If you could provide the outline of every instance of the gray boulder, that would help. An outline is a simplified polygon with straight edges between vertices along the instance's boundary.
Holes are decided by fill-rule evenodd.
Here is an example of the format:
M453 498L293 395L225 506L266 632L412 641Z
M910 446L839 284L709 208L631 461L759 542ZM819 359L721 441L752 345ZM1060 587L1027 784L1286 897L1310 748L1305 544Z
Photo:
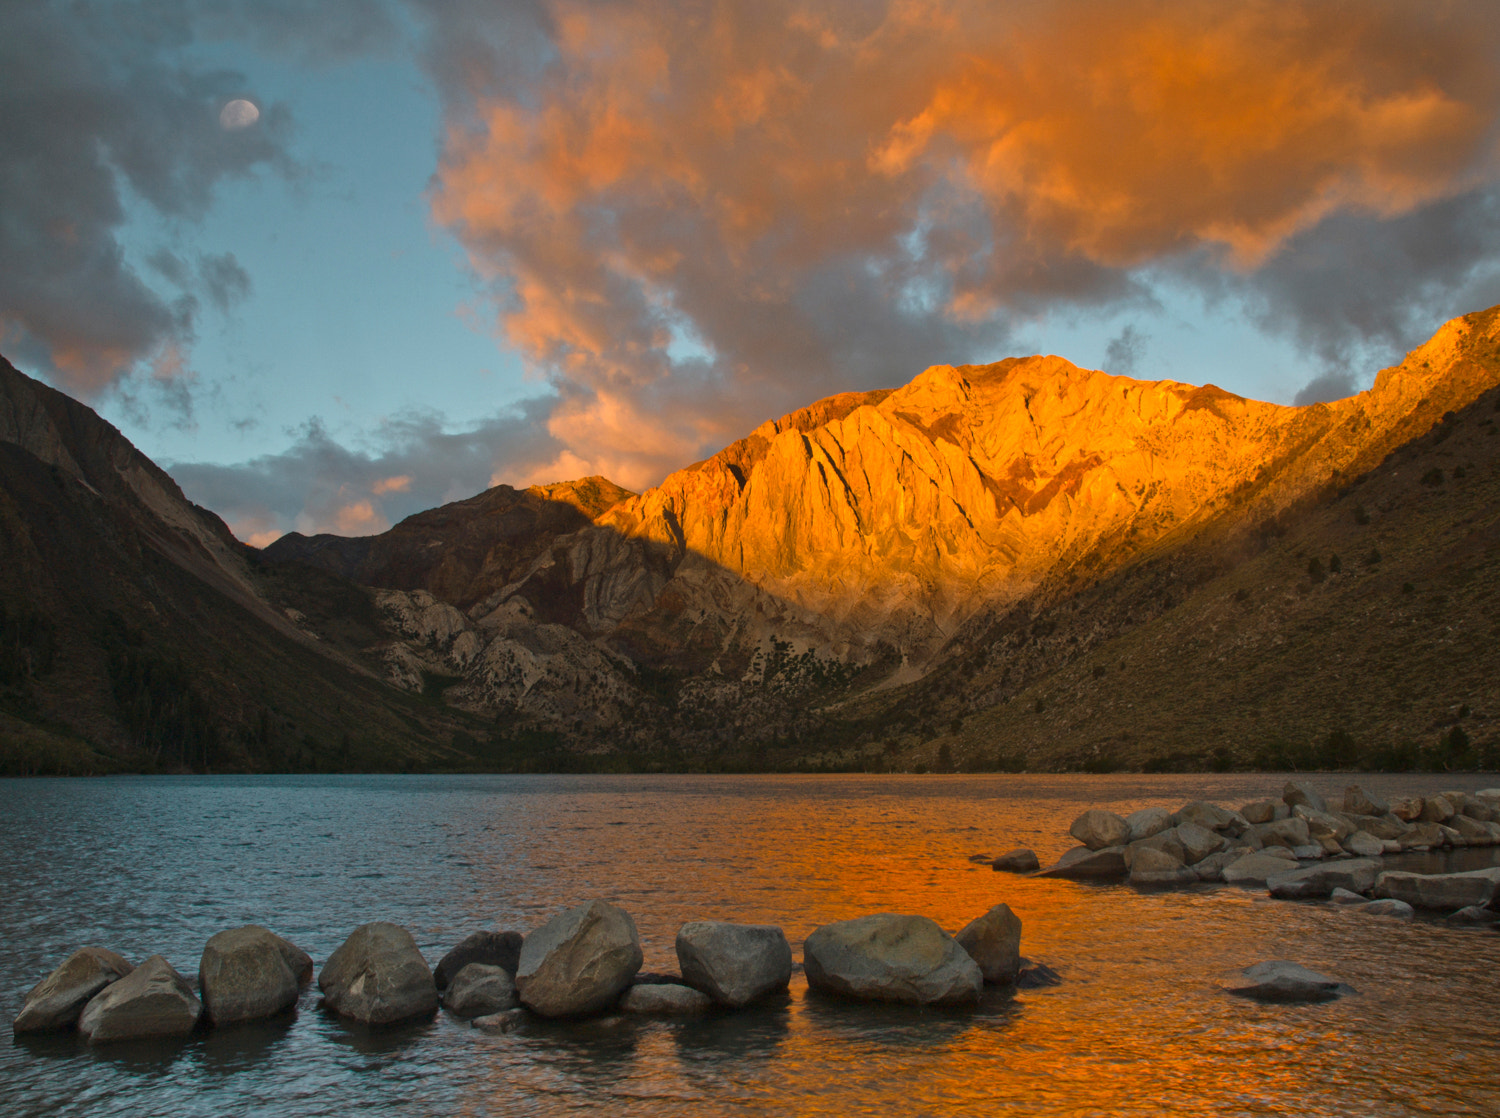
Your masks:
M1136 811L1124 817L1129 830L1128 842L1132 843L1152 836L1170 829L1174 825L1172 814L1164 808L1154 807Z
M1069 834L1089 849L1095 851L1122 845L1130 841L1130 828L1126 821L1114 813L1093 808L1080 815L1071 825Z
M109 950L87 945L77 950L31 990L13 1024L14 1034L68 1029L75 1027L85 1005L103 989L129 974L133 968L124 958Z
M1414 910L1411 905L1401 900L1390 898L1383 898L1371 902L1365 905L1361 911L1368 915L1383 916L1405 921L1411 921L1414 917Z
M1331 978L1288 961L1267 961L1248 967L1242 972L1249 980L1246 984L1227 988L1229 993L1263 1002L1278 1004L1327 1002L1346 994L1357 993L1354 989Z
M1268 800L1262 800L1244 804L1240 810L1241 816L1250 824L1268 823L1276 819L1276 810L1277 804Z
M996 905L964 927L954 938L978 965L987 984L1009 984L1015 981L1021 966L1020 946L1022 931L1021 921L1005 903Z
M1343 906L1358 906L1368 904L1370 899L1363 895L1341 887L1335 887L1328 898L1332 904Z
M514 931L481 931L469 935L443 957L434 970L435 983L439 990L446 988L460 970L472 963L501 967L513 977L517 971L523 939L521 933Z
M1399 798L1391 801L1390 808L1391 813L1401 821L1409 823L1418 821L1424 809L1425 800L1420 796Z
M1500 913L1492 909L1479 906L1468 906L1450 914L1447 918L1448 922L1464 924L1488 925L1500 922Z
M1434 823L1445 823L1456 814L1456 810L1446 796L1441 795L1426 798L1419 817L1420 821Z
M283 938L262 927L251 925L216 933L205 946L199 967L199 986L205 1011L210 1021L219 1026L272 1016L296 1004L301 990L312 980L313 961L307 954Z
M330 956L319 975L318 983L328 1007L338 1014L366 1024L385 1025L433 1014L438 1006L438 995L433 976L409 931L388 921L362 925Z
M1024 848L1019 848L997 858L991 862L991 866L994 871L1017 873L1029 873L1034 872L1040 868L1039 860L1034 851Z
M1345 850L1358 857L1369 858L1382 856L1385 850L1384 841L1362 830L1355 832L1343 841L1342 845Z
M706 1012L713 1006L713 1000L706 994L689 986L677 984L630 985L621 997L618 1004L619 1010L624 1013L646 1015L679 1016L699 1015Z
M1365 791L1359 785L1350 785L1345 789L1343 801L1343 811L1350 814L1362 816L1383 816L1390 811L1390 804L1383 799Z
M783 930L779 926L700 921L683 924L676 937L676 951L684 983L701 991L720 1005L738 1007L771 993L787 989L792 971L792 952Z
M961 1004L977 1002L983 987L983 972L961 945L927 917L892 914L875 914L819 927L804 941L804 966L809 987L822 992L861 999L926 1004Z
M1327 804L1323 796L1316 791L1310 783L1303 781L1289 781L1284 787L1282 799L1289 806L1295 809L1296 805L1304 805L1320 812L1327 812Z
M625 911L599 899L564 911L525 937L515 979L522 1004L547 1017L568 1017L597 1013L612 1007L642 965L643 957L635 924Z
M514 982L510 973L500 966L478 963L469 963L456 973L442 996L444 1007L458 1017L473 1018L492 1015L519 1006L519 1000Z
M1190 823L1208 830L1237 836L1249 827L1249 822L1241 813L1233 811L1207 801L1193 801L1185 805L1176 812L1173 818L1175 824Z
M1260 841L1263 846L1279 845L1291 848L1308 844L1311 840L1307 822L1299 818L1276 819L1269 823L1251 825L1248 833Z
M1359 828L1381 840L1396 839L1411 830L1411 824L1404 822L1391 813L1375 817L1362 817L1359 821Z
M1379 875L1374 885L1376 897L1397 899L1419 908L1455 911L1470 906L1487 906L1494 900L1500 888L1500 866L1458 873L1429 875L1400 871L1388 871Z
M1138 886L1178 886L1194 883L1198 880L1196 872L1168 853L1151 847L1142 847L1133 851L1130 860L1130 870L1129 883Z
M1195 863L1191 868L1199 881L1223 881L1223 870L1250 852L1248 848L1237 847L1233 849L1219 851Z
M189 984L161 955L154 955L124 977L106 987L86 1004L78 1020L78 1030L93 1044L136 1039L187 1036L195 1030L202 1012L202 1005Z
M1262 852L1257 852L1245 856L1223 868L1221 872L1222 879L1228 884L1243 886L1264 886L1269 878L1282 875L1288 872L1288 860Z
M1355 828L1339 816L1329 812L1316 810L1305 804L1298 804L1293 807L1293 816L1304 820L1307 824L1309 835L1314 842L1327 837L1339 842L1348 836Z
M1272 896L1282 899L1309 899L1326 898L1337 888L1360 894L1371 889L1382 866L1378 859L1349 859L1330 864L1312 866L1269 877L1266 885Z
M1178 836L1178 828L1174 827L1131 843L1125 849L1125 860L1128 867L1132 865L1135 852L1144 849L1159 851L1168 855L1178 862L1185 864L1188 860L1187 853L1182 842Z
M1226 845L1225 839L1212 831L1191 822L1181 822L1176 828L1176 835L1184 852L1184 864L1191 865L1216 852Z
M1126 847L1118 846L1095 851L1085 847L1079 847L1069 850L1052 866L1037 872L1035 876L1085 880L1121 878L1128 872L1124 856Z
M1447 841L1440 825L1433 823L1418 823L1397 838L1402 850L1428 850L1441 848Z
M1323 858L1329 851L1319 841L1303 846L1296 846L1291 848L1293 855L1300 860L1317 860Z
M1490 822L1495 820L1495 810L1484 801L1476 798L1470 798L1459 812L1468 817L1481 822Z
M1493 845L1493 839L1488 825L1463 814L1457 814L1450 818L1448 825L1457 832L1468 845L1475 846L1484 846Z

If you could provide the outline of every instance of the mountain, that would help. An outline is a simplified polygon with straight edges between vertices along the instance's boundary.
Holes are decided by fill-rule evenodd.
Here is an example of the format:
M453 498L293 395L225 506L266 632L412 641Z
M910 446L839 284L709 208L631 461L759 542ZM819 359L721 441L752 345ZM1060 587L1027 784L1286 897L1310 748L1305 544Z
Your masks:
M340 645L362 646L379 637L379 622L366 591L310 569L277 570L236 540L217 516L188 502L172 479L87 407L27 377L0 359L0 772L94 772L130 769L398 768L477 764L452 742L467 743L491 724L392 687ZM291 601L322 619L320 635Z

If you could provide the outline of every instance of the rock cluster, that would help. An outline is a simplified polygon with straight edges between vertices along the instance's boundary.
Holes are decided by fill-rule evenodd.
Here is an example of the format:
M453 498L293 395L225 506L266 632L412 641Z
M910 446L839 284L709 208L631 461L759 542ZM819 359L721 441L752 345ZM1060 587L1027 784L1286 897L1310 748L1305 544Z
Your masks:
M1125 817L1094 808L1075 819L1068 832L1081 843L1035 875L1076 879L1127 880L1138 887L1181 887L1207 881L1266 888L1274 898L1290 899L1352 898L1368 913L1410 918L1415 908L1450 911L1456 920L1500 923L1500 867L1451 874L1425 874L1384 870L1383 857L1404 852L1500 845L1500 788L1469 794L1454 791L1428 797L1405 797L1389 803L1357 786L1348 786L1339 802L1331 805L1310 783L1294 780L1286 783L1279 800L1255 800L1236 811L1203 801L1188 803L1175 812L1150 807ZM1002 868L1012 869L1014 854Z

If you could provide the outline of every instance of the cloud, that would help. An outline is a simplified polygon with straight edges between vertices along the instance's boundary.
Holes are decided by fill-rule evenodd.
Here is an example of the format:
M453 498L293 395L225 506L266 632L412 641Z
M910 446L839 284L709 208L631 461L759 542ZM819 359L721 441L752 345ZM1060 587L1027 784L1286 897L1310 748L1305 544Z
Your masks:
M341 444L316 419L303 426L286 450L236 465L184 462L168 463L167 468L191 500L216 510L241 540L263 546L286 531L376 534L415 512L474 495L495 484L525 485L580 476L578 472L553 473L551 467L564 452L542 423L555 401L543 396L461 430L451 429L438 415L415 411L391 419L356 445Z
M1358 391L1353 375L1347 373L1331 372L1315 377L1296 393L1293 403L1298 406L1330 402L1345 398Z
M1410 345L1459 292L1480 284L1493 243L1500 28L1481 4L1320 3L1088 2L1019 5L933 0L722 3L705 8L666 0L559 1L503 9L530 52L520 72L503 66L504 47L475 4L448 20L439 5L423 5L431 35L428 53L446 98L446 132L430 205L494 288L496 328L558 391L547 430L578 461L636 486L735 437L760 420L830 391L902 382L929 363L998 358L1011 331L1051 312L1149 307L1157 283L1187 284L1289 336L1330 366L1349 360L1359 337ZM1456 237L1461 213L1483 224L1454 255L1427 249L1422 236ZM1111 361L1130 362L1138 335L1122 336ZM1349 263L1398 268L1377 276Z
M1133 325L1127 324L1122 331L1107 343L1105 354L1105 370L1116 375L1134 376L1140 361L1144 354L1149 337L1136 329Z
M248 278L232 256L200 256L193 270L168 253L150 259L150 272L182 290L176 297L165 295L126 255L118 235L127 217L127 195L173 219L195 222L209 207L217 183L264 166L289 168L285 147L290 122L285 108L270 105L258 127L228 134L218 126L218 109L245 81L237 73L188 64L181 50L192 39L184 4L31 4L0 5L0 322L0 335L13 354L75 394L90 396L143 364L180 362L197 320L199 291L218 307L227 307L248 288Z

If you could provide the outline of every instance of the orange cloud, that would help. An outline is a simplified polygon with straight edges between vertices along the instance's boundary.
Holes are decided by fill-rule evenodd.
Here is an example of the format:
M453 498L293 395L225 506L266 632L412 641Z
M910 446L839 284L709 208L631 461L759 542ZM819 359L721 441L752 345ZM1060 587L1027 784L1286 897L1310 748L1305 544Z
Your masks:
M394 493L404 493L410 490L413 479L408 475L396 475L376 481L372 487L373 493L378 496Z
M1230 277L1255 272L1300 234L1337 213L1392 219L1494 181L1500 27L1484 6L1127 0L1018 5L935 0L721 3L703 9L660 0L590 4L552 0L554 60L522 98L496 87L451 110L431 207L503 294L496 326L562 393L548 429L579 460L635 489L768 416L834 390L905 378L928 363L984 356L1009 318L1041 306L1106 301L1132 289L1134 270L1204 259Z

